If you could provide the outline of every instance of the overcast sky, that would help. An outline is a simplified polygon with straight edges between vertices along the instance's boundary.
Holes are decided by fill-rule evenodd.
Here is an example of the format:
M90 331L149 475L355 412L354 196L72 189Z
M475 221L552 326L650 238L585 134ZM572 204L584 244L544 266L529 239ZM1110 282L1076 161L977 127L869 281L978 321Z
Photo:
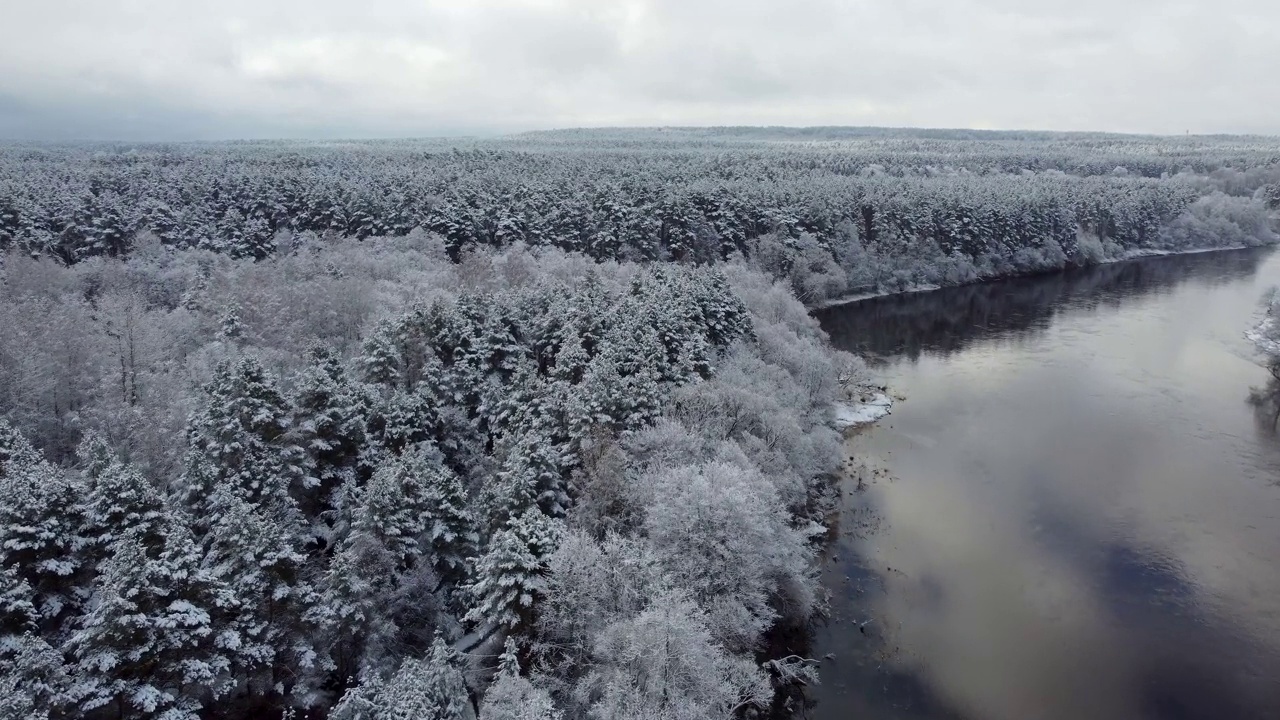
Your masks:
M866 125L1157 132L1280 132L1280 3L1275 0L695 0L119 0L0 0L0 138L210 139L256 137L389 137L492 133L544 128L613 125Z

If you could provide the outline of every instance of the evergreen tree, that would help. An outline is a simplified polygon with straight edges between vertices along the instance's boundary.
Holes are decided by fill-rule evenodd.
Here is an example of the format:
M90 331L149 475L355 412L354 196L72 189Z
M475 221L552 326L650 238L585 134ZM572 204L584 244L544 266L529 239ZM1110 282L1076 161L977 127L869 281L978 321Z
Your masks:
M112 543L129 533L148 548L155 547L162 542L169 509L158 489L133 466L124 464L113 458L107 466L101 467L101 456L91 456L90 467L95 468L96 476L87 496L83 511L89 562L94 564L110 554Z
M439 585L430 556L435 498L423 473L411 471L411 464L392 456L381 465L366 485L357 492L348 512L349 527L325 576L321 603L311 616L325 628L329 650L339 678L384 669L397 655L396 648L406 640L405 633L417 633L434 624L433 608L421 598ZM427 446L419 446L410 453L410 463L418 468L440 457Z
M479 539L476 526L476 520L469 508L469 499L459 477L441 462L440 455L428 446L419 446L404 455L403 460L406 472L420 479L425 497L427 523L426 532L429 543L431 561L437 574L443 579L458 583L465 579L469 563L475 554Z
M219 329L222 336L227 339L234 341L238 341L243 338L245 331L245 327L240 315L240 310L238 306L232 305L226 308L219 323Z
M4 646L14 638L19 637L26 633L38 631L40 624L40 615L36 608L34 600L34 592L31 586L18 572L16 566L5 565L0 567L0 647Z
M104 438L96 432L87 432L76 450L78 465L86 479L91 482L96 481L103 471L117 460L116 456Z
M581 381L590 361L590 356L583 344L582 336L575 323L570 325L563 333L563 337L554 358L553 376L557 379L572 385Z
M6 466L13 462L20 467L26 467L34 465L40 462L42 458L26 438L5 420L0 417L0 476L7 474Z
M557 518L564 517L570 504L566 479L575 462L573 454L556 442L544 429L535 426L527 429L512 440L508 441L503 464L490 488L488 501L491 521L499 524L535 505L547 516Z
M46 720L51 717L65 717L70 681L61 655L44 640L31 633L22 635L0 638L0 720Z
M334 709L329 717L334 720L473 720L475 716L461 671L461 658L437 635L426 659L407 659L390 678L384 681L374 680L352 689Z
M217 368L213 381L206 386L207 401L204 409L192 418L188 430L190 448L185 479L187 500L196 511L200 523L208 522L207 501L216 486L232 487L250 502L259 503L269 500L285 506L291 503L289 492L294 483L301 483L304 473L298 448L290 443L286 433L289 427L289 407L275 382L256 359L246 357L235 363L223 363Z
M235 607L227 587L200 566L200 551L188 530L176 521L165 530L163 547L150 549L131 533L114 542L112 556L104 564L86 614L81 617L65 649L77 663L75 699L84 713L110 707L119 718L196 718L204 706L229 690L232 652L242 640L221 622Z
M290 698L296 692L306 697L309 687L294 688L300 680L314 677L318 659L314 646L316 629L309 621L316 597L304 548L305 537L295 517L270 508L252 505L234 493L219 488L210 503L215 519L207 540L203 566L237 602L236 614L228 620L229 629L238 639L233 649L238 678L248 686L244 689L253 696Z
M308 619L321 628L325 660L337 681L344 683L354 678L368 667L378 668L386 659L385 654L398 632L397 626L380 603L394 592L393 580L387 554L363 543L351 543L339 549L330 562L323 581L319 602Z
M310 364L296 379L292 400L293 416L290 432L290 442L302 449L304 476L298 489L299 503L305 515L314 521L321 513L333 509L331 494L346 481L354 479L361 449L365 440L365 413L359 393L348 381L336 356L325 348L315 347L310 350Z
M393 391L385 394L369 417L370 434L383 451L397 454L414 444L434 441L442 435L438 399L423 385L414 392Z
M572 435L585 438L593 427L603 427L616 433L639 428L657 417L662 408L665 392L661 378L663 373L662 357L664 353L652 331L633 334L619 331L604 340L598 353L588 365L582 381L575 391L571 413Z
M507 637L504 650L500 657L497 676L485 695L479 711L479 720L561 720L563 714L555 706L550 695L546 690L534 686L530 680L521 676L519 662L513 638Z
M469 588L475 603L465 619L480 626L513 629L531 620L534 602L544 585L543 578L546 572L545 558L553 551L558 540L560 525L536 508L531 508L512 518L492 536L476 566L475 579Z
M78 552L84 543L84 521L79 511L84 492L82 484L75 478L43 461L17 433L5 437L7 461L0 464L0 532L0 567L9 567L32 588L34 605L38 613L42 631L54 634L68 617L78 610L86 596L85 575L87 571Z
M0 720L21 720L59 716L66 705L69 682L62 656L39 634L41 616L35 607L33 588L11 567L0 566Z
M403 361L395 342L395 328L392 323L384 322L377 327L364 342L362 355L360 361L364 381L390 389L399 387L403 378L401 367Z

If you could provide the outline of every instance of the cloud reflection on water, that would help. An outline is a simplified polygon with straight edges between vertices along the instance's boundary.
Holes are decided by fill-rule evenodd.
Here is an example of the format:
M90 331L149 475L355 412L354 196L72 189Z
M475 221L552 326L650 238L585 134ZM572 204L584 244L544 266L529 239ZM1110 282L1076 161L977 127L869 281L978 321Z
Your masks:
M884 355L889 383L909 396L886 425L853 440L855 451L883 457L895 480L878 482L855 501L870 503L884 520L884 530L846 545L880 576L885 592L833 598L836 607L870 603L870 614L883 625L890 670L911 673L959 716L981 718L1138 718L1261 717L1280 710L1280 493L1280 455L1243 400L1265 372L1252 363L1240 333L1249 326L1261 286L1280 280L1280 257L1257 253L1221 253L1121 265L1068 275L881 300L822 317L836 344ZM832 624L817 649L849 652L862 641L848 625ZM821 689L814 717L843 717L850 704L838 689ZM869 716L901 716L888 707Z

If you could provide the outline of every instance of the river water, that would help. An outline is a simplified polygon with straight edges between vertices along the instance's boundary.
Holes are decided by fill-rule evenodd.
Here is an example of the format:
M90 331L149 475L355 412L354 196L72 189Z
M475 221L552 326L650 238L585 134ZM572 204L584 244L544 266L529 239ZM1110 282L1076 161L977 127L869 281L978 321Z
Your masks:
M992 719L1280 718L1280 438L1246 399L1268 379L1243 333L1259 320L1262 291L1280 282L1280 253L1233 251L1133 261L1058 275L871 300L824 311L818 316L836 346L870 357L892 391L904 396L890 417L847 441L864 486L847 481L825 572L833 616L807 650L824 663L805 718L963 718Z

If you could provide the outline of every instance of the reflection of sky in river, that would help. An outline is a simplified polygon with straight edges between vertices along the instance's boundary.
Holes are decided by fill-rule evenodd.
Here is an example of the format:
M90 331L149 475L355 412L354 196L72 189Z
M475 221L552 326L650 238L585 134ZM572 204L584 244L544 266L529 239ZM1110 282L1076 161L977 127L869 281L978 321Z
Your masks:
M1280 254L1231 253L1153 260L1068 276L949 291L832 311L821 318L838 345L882 355L889 385L908 396L884 425L852 441L854 453L876 457L895 479L878 481L851 501L874 507L884 527L862 539L844 538L827 573L837 618L817 639L814 653L838 655L825 669L814 717L1135 718L1280 716L1280 441L1260 428L1244 398L1265 377L1242 334L1255 319L1262 288L1280 282ZM878 632L863 636L851 620L868 617ZM857 564L872 572L859 596Z

